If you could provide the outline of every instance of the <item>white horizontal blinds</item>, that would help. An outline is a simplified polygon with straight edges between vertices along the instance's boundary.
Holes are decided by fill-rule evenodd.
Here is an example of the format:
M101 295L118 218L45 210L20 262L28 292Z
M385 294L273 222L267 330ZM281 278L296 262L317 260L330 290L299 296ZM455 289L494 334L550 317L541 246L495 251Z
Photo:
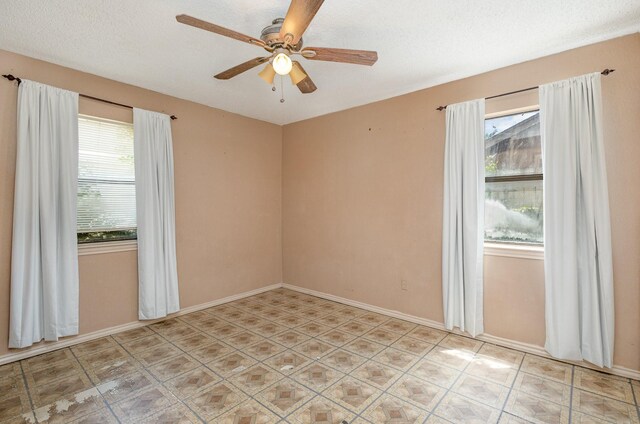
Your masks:
M81 116L79 120L79 159L78 208L77 212L79 233L136 229L136 210L133 129L132 124Z

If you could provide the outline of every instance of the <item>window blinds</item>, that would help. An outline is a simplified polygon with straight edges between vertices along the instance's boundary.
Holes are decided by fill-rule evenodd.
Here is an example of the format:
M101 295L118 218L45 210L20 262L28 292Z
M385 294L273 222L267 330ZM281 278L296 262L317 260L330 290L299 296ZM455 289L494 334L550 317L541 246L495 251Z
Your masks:
M79 145L78 200L77 217L78 233L130 230L136 229L136 212L133 128L131 124L88 117L79 116Z

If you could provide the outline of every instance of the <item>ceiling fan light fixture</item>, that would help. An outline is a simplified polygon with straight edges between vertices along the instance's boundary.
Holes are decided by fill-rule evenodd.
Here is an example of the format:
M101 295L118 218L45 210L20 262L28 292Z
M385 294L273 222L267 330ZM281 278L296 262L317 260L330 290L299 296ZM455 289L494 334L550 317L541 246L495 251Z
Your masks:
M272 85L276 74L276 72L274 68L271 64L272 63L267 63L267 64L263 70L258 73L259 76L266 82L270 85Z
M273 58L272 65L276 73L280 75L288 75L292 68L292 62L288 55L284 53L279 53Z
M292 64L292 68L289 74L291 81L293 85L296 85L303 80L308 76L304 71L298 61L293 61Z

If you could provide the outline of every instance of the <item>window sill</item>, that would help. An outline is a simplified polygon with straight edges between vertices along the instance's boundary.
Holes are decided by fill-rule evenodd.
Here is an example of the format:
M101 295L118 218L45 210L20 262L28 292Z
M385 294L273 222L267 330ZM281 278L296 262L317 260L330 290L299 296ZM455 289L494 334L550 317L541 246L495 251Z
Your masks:
M92 243L78 244L78 256L88 255L112 253L127 251L133 251L137 250L137 240L125 240L121 241L97 242Z
M504 243L492 243L486 242L484 245L484 255L494 256L509 257L523 259L544 260L544 246L523 245Z

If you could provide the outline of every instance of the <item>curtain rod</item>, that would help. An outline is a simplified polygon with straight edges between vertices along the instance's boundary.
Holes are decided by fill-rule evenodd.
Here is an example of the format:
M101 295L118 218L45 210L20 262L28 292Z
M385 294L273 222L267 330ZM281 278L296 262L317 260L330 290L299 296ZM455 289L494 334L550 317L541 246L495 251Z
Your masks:
M79 96L85 98L117 106L126 108L133 109L133 107L125 104L119 103L104 99L96 97L83 94L79 94ZM10 81L17 81L19 86L22 81L21 79L10 74L3 75L1 76ZM170 115L171 120L175 120L179 119L174 115Z
M531 87L518 90L504 93L487 97L484 99L487 100L497 98L510 95L533 90L540 88L537 86L534 87ZM605 76L606 76L615 71L615 69L609 69L607 68L600 73ZM443 106L440 106L436 108L436 110L441 111L445 110L447 107L447 105Z

